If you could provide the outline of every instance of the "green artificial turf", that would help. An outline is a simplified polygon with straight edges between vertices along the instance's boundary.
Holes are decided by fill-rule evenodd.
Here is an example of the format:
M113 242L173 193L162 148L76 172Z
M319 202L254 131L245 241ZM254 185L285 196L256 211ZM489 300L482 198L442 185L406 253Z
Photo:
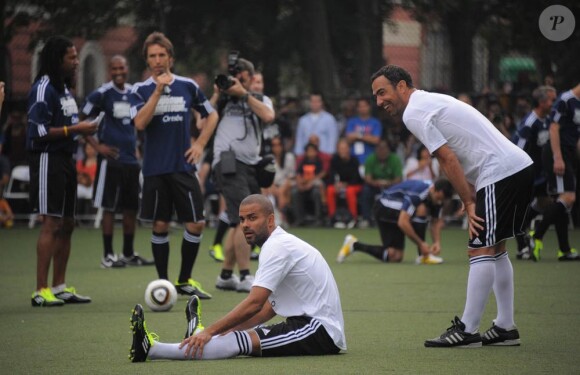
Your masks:
M580 363L577 356L580 339L580 262L564 263L556 260L554 231L547 232L542 262L515 261L515 241L508 242L515 273L515 311L522 342L521 347L487 347L476 349L425 349L422 341L442 334L455 314L461 316L464 304L468 265L465 248L466 232L454 227L443 230L443 254L445 264L432 266L415 266L416 248L409 244L403 264L383 264L364 254L355 253L342 264L336 264L335 257L347 230L306 228L289 230L319 248L330 264L340 289L344 314L348 351L338 356L288 358L243 358L215 361L162 361L134 364L127 359L131 339L129 319L133 304L142 303L146 283L156 278L155 268L100 269L101 232L93 229L77 228L73 235L73 248L66 282L94 299L91 304L50 308L32 308L29 301L35 285L37 229L16 228L0 231L0 283L3 292L0 301L0 374L340 374L534 374L538 373L571 374L580 372ZM215 290L214 283L221 266L206 253L215 233L207 229L193 275L215 298L202 303L202 320L206 326L230 310L245 295ZM186 325L184 310L187 298L181 297L170 312L154 313L146 309L146 324L166 342L178 342L184 333ZM171 234L170 277L175 278L179 269L181 229L174 229ZM149 229L139 228L136 237L136 248L143 255L151 257ZM495 301L492 294L479 329L486 330L495 316ZM375 229L349 231L365 242L379 243L379 235ZM120 228L116 228L115 247L120 252L122 238ZM580 244L580 234L575 230L571 234L571 244ZM252 262L253 273L258 263Z

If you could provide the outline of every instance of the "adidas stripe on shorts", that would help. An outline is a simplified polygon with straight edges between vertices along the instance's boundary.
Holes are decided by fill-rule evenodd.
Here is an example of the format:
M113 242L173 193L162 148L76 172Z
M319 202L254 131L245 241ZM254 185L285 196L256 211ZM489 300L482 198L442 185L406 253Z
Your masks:
M255 330L259 337L261 345L262 357L289 356L314 355L337 354L340 350L335 344L320 321L313 318L302 316L297 317L289 317L283 322L272 325L256 328Z
M484 229L479 231L479 235L468 241L468 248L474 249L493 246L506 239L513 237L517 234L523 233L522 225L532 196L534 175L533 164L509 177L487 186L477 191L476 196L476 205L475 212L477 216L484 219Z

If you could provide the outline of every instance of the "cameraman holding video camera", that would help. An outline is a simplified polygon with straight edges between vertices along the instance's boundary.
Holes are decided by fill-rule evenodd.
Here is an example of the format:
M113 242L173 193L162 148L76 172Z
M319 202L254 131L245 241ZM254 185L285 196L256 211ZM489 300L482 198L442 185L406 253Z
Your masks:
M212 166L215 180L218 188L226 202L226 210L230 223L230 228L224 247L225 257L222 270L216 281L216 288L249 292L252 286L253 278L249 273L250 255L250 248L240 227L238 212L241 201L250 194L260 194L260 187L268 187L272 182L274 174L273 159L261 158L259 154L262 138L263 125L273 121L275 117L272 101L265 95L249 92L254 73L254 66L250 61L240 58L238 51L232 51L228 57L228 75L218 75L215 80L214 93L210 101L218 110L220 118L215 135L213 154L214 158ZM239 278L232 272L237 259L240 274Z

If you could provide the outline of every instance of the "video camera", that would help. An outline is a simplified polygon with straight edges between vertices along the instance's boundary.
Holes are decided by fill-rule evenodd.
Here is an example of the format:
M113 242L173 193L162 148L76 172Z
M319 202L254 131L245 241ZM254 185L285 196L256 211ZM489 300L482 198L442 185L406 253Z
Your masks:
M226 90L233 86L234 82L233 77L241 71L241 67L238 63L239 59L239 51L229 51L228 58L228 75L222 74L217 75L214 81L217 86L220 90Z

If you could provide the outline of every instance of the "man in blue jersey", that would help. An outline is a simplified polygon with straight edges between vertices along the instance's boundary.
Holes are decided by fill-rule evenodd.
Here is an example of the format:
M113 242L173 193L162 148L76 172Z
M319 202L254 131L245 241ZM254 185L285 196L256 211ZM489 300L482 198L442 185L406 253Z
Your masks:
M77 185L77 177L73 154L77 149L77 137L94 134L97 129L97 123L88 121L79 122L78 107L68 88L73 86L79 62L75 47L69 39L61 36L48 38L40 54L39 63L39 70L29 94L28 107L27 149L29 153L30 179L30 201L32 209L43 218L37 245L37 289L32 295L32 306L61 306L66 303L84 303L91 302L90 298L77 294L74 287L66 287L65 278L66 270L71 248L71 237L74 227L74 219ZM53 265L52 289L48 287L48 275L51 261Z
M119 268L127 266L154 265L153 260L148 260L135 253L133 247L138 205L140 167L136 155L136 134L133 122L130 116L130 107L129 98L131 87L127 82L128 66L125 57L118 55L114 55L109 62L109 69L112 80L93 92L87 97L81 116L97 117L101 111L105 114L98 131L97 138L87 136L87 141L99 152L97 173L93 194L94 206L103 210L102 223L102 233L104 248L104 255L101 261L102 268ZM123 215L123 256L118 259L113 250L114 215L121 210Z
M542 221L538 224L533 235L534 244L532 259L536 261L540 260L541 252L543 245L543 237L551 224L555 225L556 232L558 239L559 249L557 254L559 261L580 260L580 256L575 249L570 246L568 232L568 217L576 199L576 181L577 159L576 150L579 137L578 130L580 123L580 84L572 89L564 92L553 105L550 117L550 125L549 129L550 141L543 146L543 162L547 176L548 194L556 198L545 210Z
M372 245L359 242L355 236L348 234L337 256L337 262L341 263L354 252L360 252L368 254L384 262L401 262L403 258L405 245L405 235L418 246L418 257L415 262L422 264L438 264L443 262L442 258L437 256L440 252L440 237L443 221L440 217L440 211L444 200L452 198L453 188L448 180L440 179L434 183L429 180L407 180L383 190L380 198L376 201L373 209L375 218L381 237L382 245ZM425 240L429 217L431 218L431 231L433 243L431 247Z
M514 142L530 156L534 162L534 187L533 200L530 205L529 212L524 223L524 228L528 229L532 220L545 209L550 202L550 200L547 194L546 177L542 160L542 149L549 141L549 127L550 125L548 117L553 103L556 98L556 89L550 86L540 86L534 90L532 94L534 102L534 109L524 117L518 126L516 134L514 136ZM516 234L516 239L518 247L518 252L516 256L519 259L530 259L531 253L531 248L529 238L526 232L521 234Z
M197 179L194 173L194 164L200 161L204 148L215 129L218 116L195 81L172 73L171 68L173 64L173 44L162 33L154 32L149 35L144 42L143 53L152 76L143 82L134 85L130 96L131 113L136 129L145 131L143 169L144 183L141 210L141 219L153 221L152 248L156 267L159 278L168 280L169 238L169 223L175 208L179 221L185 224L181 249L182 260L180 272L175 284L178 293L188 295L196 295L203 299L211 298L210 294L204 291L199 282L192 279L191 274L198 252L205 221L203 211L203 196ZM192 109L199 113L203 122L200 133L195 142L191 141L190 128Z

